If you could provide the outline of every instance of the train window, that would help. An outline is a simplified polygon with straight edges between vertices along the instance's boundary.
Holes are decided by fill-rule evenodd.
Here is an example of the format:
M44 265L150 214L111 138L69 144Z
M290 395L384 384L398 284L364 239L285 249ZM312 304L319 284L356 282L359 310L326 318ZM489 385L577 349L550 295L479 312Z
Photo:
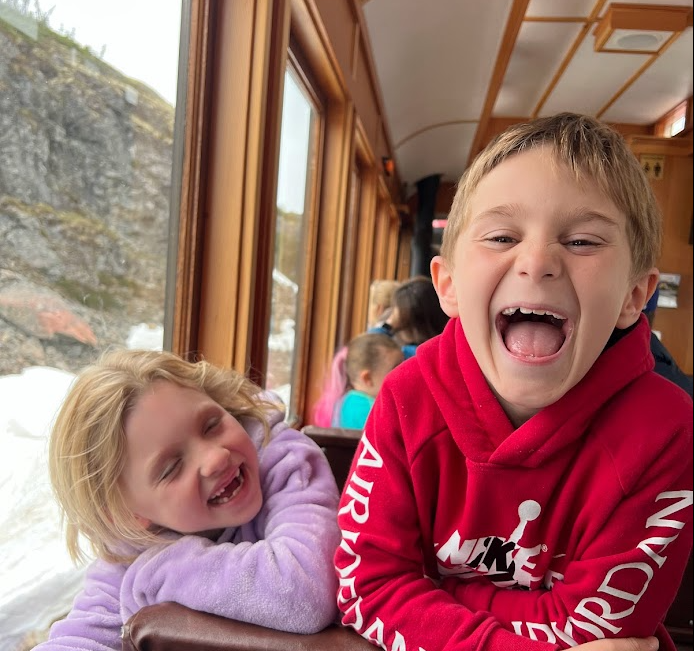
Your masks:
M340 275L340 297L337 341L340 346L350 340L352 336L350 318L354 310L354 281L356 265L356 252L358 235L359 209L361 201L362 179L362 171L356 161L352 166L350 177L350 185L346 217L344 226L345 230L342 246L342 267Z
M316 179L320 123L318 110L311 96L291 66L285 74L280 142L274 256L266 380L266 387L277 392L289 407L288 416L293 418L295 410L291 387L296 383L302 351L301 339L297 333L304 323L304 303L306 299L306 255Z
M350 311L348 339L364 331L367 319L368 297L369 287L373 276L372 269L374 262L374 248L376 224L377 200L379 179L374 156L362 123L358 118L355 123L354 145L359 181L359 194L349 215L350 220L355 220L356 229L352 267L348 273L353 279L349 299L351 304Z
M379 195L376 219L372 275L371 280L393 277L395 273L395 249L397 242L397 235L398 227L397 220L392 217L392 207L383 189Z
M668 135L671 137L681 132L685 129L686 121L686 117L687 116L683 115L678 117L670 124L669 133Z
M75 372L108 346L162 348L172 172L173 144L181 12L181 2L140 2L129 0L110 4L52 0L48 10L42 9L42 2L0 2L0 32L2 107L0 194L0 320L0 374L17 373L32 365Z
M45 638L50 623L67 613L83 581L84 567L76 567L67 554L58 509L50 490L45 444L51 423L75 373L107 347L164 348L170 206L177 203L174 167L175 114L182 8L190 8L190 0L122 0L107 2L64 0L0 0L0 438L4 463L0 463L0 556L6 569L0 582L0 611L13 614L11 623L3 616L3 648L30 648Z

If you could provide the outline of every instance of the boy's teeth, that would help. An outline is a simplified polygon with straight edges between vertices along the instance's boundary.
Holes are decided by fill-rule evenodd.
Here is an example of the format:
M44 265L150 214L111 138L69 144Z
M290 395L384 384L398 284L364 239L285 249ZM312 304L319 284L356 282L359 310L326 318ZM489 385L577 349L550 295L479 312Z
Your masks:
M547 315L553 318L564 321L566 318L559 315L546 310L525 308L526 307L512 307L503 309L502 312L503 316L511 316L516 313L519 309L521 313L527 315L532 314L536 315L541 316Z

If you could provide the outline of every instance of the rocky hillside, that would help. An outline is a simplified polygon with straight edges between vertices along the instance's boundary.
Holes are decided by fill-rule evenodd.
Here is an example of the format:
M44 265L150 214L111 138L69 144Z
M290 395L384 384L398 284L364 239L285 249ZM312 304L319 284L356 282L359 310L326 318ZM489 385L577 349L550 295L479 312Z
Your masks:
M171 167L174 109L148 87L123 75L69 39L37 24L35 39L0 19L0 374L15 373L25 366L41 364L75 371L107 345L124 345L130 327L141 322L162 324Z

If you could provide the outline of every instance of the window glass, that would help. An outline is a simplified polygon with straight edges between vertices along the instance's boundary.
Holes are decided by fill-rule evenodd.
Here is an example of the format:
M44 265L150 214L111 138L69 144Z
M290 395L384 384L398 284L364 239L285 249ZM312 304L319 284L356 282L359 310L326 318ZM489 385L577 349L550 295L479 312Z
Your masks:
M362 188L362 174L355 161L351 168L349 194L342 249L342 258L340 286L340 298L336 349L345 344L352 338L351 327L351 316L353 311L354 289L354 283L356 272L356 251L358 235L358 225Z
M182 2L178 0L120 0L113 2L79 0L0 0L0 531L0 555L4 560L0 591L0 613L13 613L11 623L0 614L0 629L16 643L66 613L82 578L65 553L58 517L48 484L45 452L48 428L74 373L109 347L162 348L167 250L171 202L174 123Z
M682 115L673 121L670 126L669 133L671 137L676 135L685 129L686 123L686 115Z
M295 381L300 355L298 333L302 324L302 293L306 265L305 254L312 195L310 191L315 181L317 130L318 122L316 108L293 72L289 70L285 73L280 145L274 260L272 279L272 296L266 379L266 387L277 392L289 407L287 415L290 419L295 414L292 399L292 385Z

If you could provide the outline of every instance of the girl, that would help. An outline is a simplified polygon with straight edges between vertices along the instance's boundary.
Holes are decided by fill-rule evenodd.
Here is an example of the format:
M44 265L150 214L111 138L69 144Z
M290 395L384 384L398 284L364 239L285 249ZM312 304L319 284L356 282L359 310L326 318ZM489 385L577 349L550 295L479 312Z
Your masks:
M146 605L172 600L187 607L272 628L303 633L317 632L334 620L336 581L330 563L340 536L336 524L337 488L329 465L318 447L308 438L283 423L283 411L246 378L234 371L218 369L205 362L189 363L170 353L123 350L109 353L79 375L57 417L50 443L51 480L66 520L68 550L76 561L83 557L77 538L83 534L98 557L88 570L85 585L67 618L53 625L48 641L36 647L42 651L70 649L121 649L120 628L131 615Z
M392 308L386 320L382 325L369 329L368 332L382 333L393 337L401 345L405 360L414 356L417 346L427 340L441 333L449 319L441 308L438 297L430 278L422 276L416 276L405 281L394 291Z
M357 336L353 339L337 353L333 361L329 382L314 411L314 421L317 425L359 429L363 428L377 394L386 375L403 360L403 354L398 344L385 334L368 333Z
M401 285L398 281L386 279L373 280L370 286L368 310L367 320L368 320L367 328L377 327L383 323L389 315L393 304L393 297L395 290Z

